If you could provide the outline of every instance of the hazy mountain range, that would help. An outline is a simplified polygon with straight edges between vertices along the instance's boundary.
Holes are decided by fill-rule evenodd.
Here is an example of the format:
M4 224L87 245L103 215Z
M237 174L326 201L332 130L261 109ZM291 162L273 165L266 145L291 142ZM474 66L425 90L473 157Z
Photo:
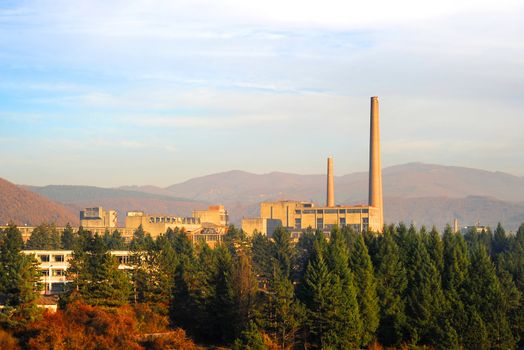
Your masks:
M228 210L232 223L238 223L243 216L258 216L258 204L262 201L281 199L311 200L320 205L325 201L325 175L304 175L275 172L267 174L255 174L236 170L196 178L164 188L153 186L124 186L117 189L86 186L19 186L62 204L77 216L81 207L98 205L119 210L121 221L127 210L143 210L149 213L167 213L181 215L190 215L192 209L204 208L209 204L224 204ZM415 163L384 168L383 175L385 218L387 222L414 222L418 225L436 225L440 228L457 217L461 225L480 223L494 226L499 220L509 229L515 229L524 219L524 178L504 173L467 168ZM367 203L368 179L366 171L335 177L335 199L338 204ZM6 221L1 215L0 220Z

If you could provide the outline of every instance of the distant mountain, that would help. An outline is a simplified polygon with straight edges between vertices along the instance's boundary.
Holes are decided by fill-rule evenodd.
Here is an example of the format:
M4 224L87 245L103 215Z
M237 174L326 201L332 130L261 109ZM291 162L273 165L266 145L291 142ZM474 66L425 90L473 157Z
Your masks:
M524 223L524 202L518 203L501 201L495 198L476 196L470 196L463 198L428 197L420 198L404 198L386 197L384 201L385 203L384 213L386 222L391 223L403 222L407 224L414 223L418 226L425 225L429 228L434 225L441 230L447 223L452 224L454 218L457 218L460 226L471 225L479 222L483 225L487 225L494 228L500 221L506 229L515 231L521 223Z
M523 211L520 202L524 202L524 178L500 172L496 172L460 167L418 163L410 163L383 169L383 180L385 203L385 218L388 222L413 221L441 227L456 217L464 224L472 224L479 220L483 223L493 225L499 220L506 220L512 227L520 224ZM324 204L326 179L324 174L314 175L303 175L275 172L259 175L241 171L230 171L196 178L164 188L172 195L226 205L234 222L239 222L242 216L258 216L258 203L262 201L281 199L310 200L320 204ZM368 194L368 172L358 172L351 174L335 177L335 199L337 203L344 204L366 203ZM138 191L143 190L137 186Z
M60 226L70 223L73 225L78 225L78 215L68 208L61 204L53 202L42 196L26 190L5 180L0 178L0 224L4 225L10 222L14 223L20 226L25 225L31 226L43 223L55 223Z
M66 204L73 211L77 213L82 209L86 207L97 206L101 206L107 209L116 209L118 212L118 218L121 225L124 224L125 216L127 211L144 211L151 214L174 214L182 216L190 216L193 209L203 209L207 207L207 203L199 202L191 199L127 190L89 186L50 185L45 187L27 186L22 186L32 191L48 198Z
M324 174L304 175L276 172L265 174L256 174L235 170L195 178L164 188L153 186L128 186L112 189L83 186L61 186L29 187L30 189L51 199L72 205L75 210L83 206L101 205L110 208L116 208L123 216L127 210L142 210L152 213L171 213L181 215L190 215L192 209L205 208L208 204L224 204L229 211L231 222L238 224L242 217L258 216L260 201L284 199L313 201L320 205L324 203L326 180ZM494 225L499 219L514 228L522 221L524 197L524 178L502 173L469 168L418 163L411 163L383 168L385 219L389 222L413 222L442 227L457 217L462 224L473 224L479 220L484 224ZM368 184L368 172L359 172L335 177L335 201L340 204L361 204L367 202Z

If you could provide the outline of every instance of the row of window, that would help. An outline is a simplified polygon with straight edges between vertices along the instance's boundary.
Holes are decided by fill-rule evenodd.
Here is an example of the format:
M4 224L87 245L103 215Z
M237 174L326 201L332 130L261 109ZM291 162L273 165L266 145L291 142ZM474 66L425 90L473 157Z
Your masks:
M48 262L52 261L57 262L64 262L65 260L65 256L63 255L55 255L43 254L39 254L37 257L40 262Z
M61 269L52 269L52 276L65 276L65 270ZM40 270L42 275L48 277L49 275L49 269L44 269Z
M369 209L297 209L296 211L295 209L295 214L328 214L361 214L365 214L369 213Z
M317 218L316 223L316 229L332 228L334 225L332 224L324 225L324 221L323 218ZM300 218L295 218L295 229L302 229L302 219ZM339 218L339 226L341 227L346 226L346 218ZM367 228L367 227L369 223L369 219L367 218L362 218L362 226ZM360 230L360 225L358 224L357 224L350 225L354 228L352 229Z
M195 224L199 223L199 219L190 217L185 218L177 217L150 217L148 221L150 222L148 223L172 223L191 224Z

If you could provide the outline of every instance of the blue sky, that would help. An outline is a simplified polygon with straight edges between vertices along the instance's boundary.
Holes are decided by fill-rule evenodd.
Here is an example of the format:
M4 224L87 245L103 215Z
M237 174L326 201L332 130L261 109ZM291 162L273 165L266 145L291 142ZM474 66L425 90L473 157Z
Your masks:
M261 173L280 171L299 173L323 173L327 155L335 156L335 173L339 175L367 169L369 96L380 95L384 166L414 161L474 167L524 175L524 4L517 0L428 2L408 0L390 1L195 1L0 1L0 177L22 184L82 184L106 186L151 184L165 186L196 176L235 169Z

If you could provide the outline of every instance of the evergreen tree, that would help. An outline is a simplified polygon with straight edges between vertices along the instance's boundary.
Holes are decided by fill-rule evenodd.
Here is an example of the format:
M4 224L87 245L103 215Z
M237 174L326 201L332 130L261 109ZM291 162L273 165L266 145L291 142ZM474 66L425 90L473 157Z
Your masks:
M413 344L420 344L439 345L438 342L446 342L443 340L436 341L440 337L445 337L449 329L444 331L445 328L449 328L445 323L444 316L447 304L443 292L441 282L441 277L434 263L429 254L421 236L416 234L415 230L409 229L414 232L408 234L413 236L410 262L408 266L409 270L408 277L408 289L406 309L409 339ZM456 338L454 334L451 335Z
M363 325L360 318L359 305L357 298L357 289L355 285L355 279L352 272L349 267L349 256L346 241L339 230L336 228L332 230L328 253L328 264L332 274L338 278L341 287L340 294L335 296L335 306L338 301L340 306L336 314L336 328L335 330L340 338L339 344L341 348L355 348L359 346L363 333Z
M26 244L26 249L33 250L55 250L60 249L61 245L60 236L55 226L47 224L42 224L34 228L32 232L30 237Z
M253 321L249 321L245 330L241 334L240 339L239 337L235 342L232 350L265 350L268 348L264 343L263 338L257 326Z
M267 282L272 277L273 273L273 262L275 254L274 250L274 246L267 236L261 234L257 232L253 235L252 240L252 254L253 266L255 271L259 277L260 280Z
M70 262L70 267L67 272L72 278L72 282L68 284L69 290L69 299L79 297L87 303L91 305L112 306L118 306L126 304L131 293L131 286L126 272L118 270L118 263L114 257L110 254L101 237L97 235L88 238L85 251L77 250L73 251L73 258Z
M495 229L492 241L492 246L491 253L495 256L507 250L508 240L505 231L500 222L497 225L496 229Z
M327 348L345 348L356 339L352 338L346 338L346 334L353 336L351 329L347 334L344 327L348 325L347 319L351 317L351 313L344 297L343 285L339 276L331 272L326 257L327 251L327 247L325 239L323 235L317 235L313 247L304 277L302 297L307 308L306 313L307 337L305 346L311 346L322 349Z
M310 335L308 342L319 348L327 347L329 343L330 333L330 325L332 318L332 306L331 302L333 299L333 277L324 258L325 252L325 242L323 237L318 236L313 245L313 250L309 259L304 277L304 281L303 285L304 291L304 302L307 307L307 321Z
M0 300L3 306L0 312L0 326L8 327L16 327L27 323L34 320L39 313L34 302L37 297L39 274L37 269L38 265L33 256L24 255L21 251L23 246L22 235L16 226L11 225L4 230L0 230Z
M384 231L383 236L377 239L378 245L376 264L377 290L380 306L380 320L379 327L377 331L378 338L380 343L387 346L394 346L398 345L402 342L404 329L406 321L405 312L405 304L404 297L407 285L407 281L406 270L401 260L399 249L389 228Z
M274 268L274 272L270 284L269 297L266 305L266 327L273 335L282 349L293 347L296 342L295 338L301 324L303 317L303 309L299 301L295 299L293 283L283 275L282 271L279 266L275 263Z
M433 226L430 232L427 237L427 242L428 252L437 269L440 275L442 274L444 265L444 256L443 258L444 250L444 245L442 240L435 226ZM448 224L449 230L451 229Z
M502 287L496 275L495 268L488 255L487 250L482 243L472 248L471 257L471 267L469 271L466 287L468 292L467 297L467 304L474 308L471 315L475 316L475 311L481 318L484 325L488 331L489 348L496 349L510 349L515 348L515 340L511 332L505 308L504 309L505 302ZM476 331L470 327L466 334L471 334Z
M68 223L65 228L60 238L61 244L61 248L67 250L71 250L75 247L74 246L75 235L72 228L70 224Z
M468 323L468 314L472 317L478 317L467 310L467 302L465 298L468 292L465 285L470 267L470 262L467 244L460 233L453 233L450 226L445 228L443 240L444 246L444 262L442 280L444 293L449 307L447 318L450 324L456 331L459 336L459 343L464 344L468 341L465 339L466 331L466 326ZM478 322L472 319L473 324L478 324Z
M274 249L275 259L277 260L279 267L284 275L286 277L290 276L291 272L293 257L293 252L291 246L290 235L288 231L282 227L278 227L275 231L272 237L274 242Z
M379 324L379 305L376 288L376 284L372 262L365 244L362 235L358 235L351 252L350 263L351 268L355 276L355 280L357 288L357 297L360 313L360 318L363 324L361 342L361 346L366 346L372 342Z
M211 324L215 339L219 339L225 343L231 343L236 337L236 331L239 326L239 318L237 306L237 297L234 284L235 280L235 275L233 259L228 249L219 246L216 250L216 264L210 284L213 290L209 302L210 313L214 316Z

